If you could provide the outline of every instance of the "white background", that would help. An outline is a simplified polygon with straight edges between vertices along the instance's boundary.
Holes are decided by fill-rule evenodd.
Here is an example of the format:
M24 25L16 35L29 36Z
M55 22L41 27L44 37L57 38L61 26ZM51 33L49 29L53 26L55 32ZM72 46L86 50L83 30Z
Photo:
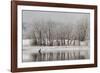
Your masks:
M10 64L10 59L11 59L11 46L10 45L11 45L11 39L10 38L12 37L10 35L11 35L11 30L10 29L11 29L11 26L10 25L11 25L11 3L10 0L0 0L0 73L12 73L10 72L10 66L12 65ZM30 72L30 73L86 73L87 72L87 73L99 73L100 72L100 62L99 61L100 61L100 57L98 57L98 67L97 68L65 69L66 70L38 71L38 72ZM34 1L47 1L47 2L62 2L62 3L72 3L73 4L74 3L74 4L89 4L89 5L98 5L98 13L100 13L100 10L99 9L100 9L100 0L34 0ZM99 49L100 46L99 43L100 43L100 38L98 38L98 56L100 55L99 51L100 52L100 49ZM99 25L100 21L98 20L98 32L100 31L100 25ZM100 14L98 14L98 19L100 19ZM100 34L98 33L98 37L100 37Z

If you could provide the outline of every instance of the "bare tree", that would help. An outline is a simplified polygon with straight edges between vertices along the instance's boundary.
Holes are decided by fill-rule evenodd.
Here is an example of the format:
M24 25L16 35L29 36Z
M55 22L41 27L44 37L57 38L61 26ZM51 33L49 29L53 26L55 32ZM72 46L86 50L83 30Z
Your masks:
M89 25L86 18L82 18L79 23L80 36L80 41L85 41L88 36L88 35L89 29L88 31L89 27L88 28Z
M47 46L52 46L56 44L58 46L63 46L68 45L66 46L75 45L76 41L75 43L76 40L79 41L79 46L80 44L80 42L83 41L87 40L88 36L89 36L88 31L89 27L88 29L88 23L86 18L82 18L84 19L79 19L81 20L77 21L77 23L72 24L71 22L67 23L52 21L54 20L49 20L49 19L45 21L43 20L42 19L34 22L32 28L33 29L31 33L32 37L34 42L33 43L34 45Z

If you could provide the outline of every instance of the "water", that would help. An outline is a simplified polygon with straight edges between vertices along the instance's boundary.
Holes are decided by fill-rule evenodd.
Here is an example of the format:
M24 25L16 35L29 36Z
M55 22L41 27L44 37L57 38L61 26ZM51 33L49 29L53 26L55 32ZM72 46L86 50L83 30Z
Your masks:
M65 60L76 60L85 59L89 59L89 54L88 50L63 50L65 51L60 51L52 52L54 51L46 52L41 52L43 53L35 52L29 53L25 53L24 58L25 56L26 54L27 59L23 59L23 62L33 62L46 61L52 61ZM25 51L24 50L24 52L25 52Z

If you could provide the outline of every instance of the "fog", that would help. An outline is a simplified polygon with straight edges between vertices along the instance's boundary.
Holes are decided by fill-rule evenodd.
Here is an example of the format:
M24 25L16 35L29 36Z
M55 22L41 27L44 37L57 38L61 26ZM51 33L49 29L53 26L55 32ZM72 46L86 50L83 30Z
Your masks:
M80 13L72 12L74 13L70 12L58 12L48 11L50 12L46 11L35 11L23 10L22 14L23 18L23 23L29 23L30 24L34 22L35 21L42 20L40 19L45 20L52 20L61 22L66 23L75 23L73 24L77 23L77 21L83 18L87 18L89 23L89 17L90 17L89 13Z

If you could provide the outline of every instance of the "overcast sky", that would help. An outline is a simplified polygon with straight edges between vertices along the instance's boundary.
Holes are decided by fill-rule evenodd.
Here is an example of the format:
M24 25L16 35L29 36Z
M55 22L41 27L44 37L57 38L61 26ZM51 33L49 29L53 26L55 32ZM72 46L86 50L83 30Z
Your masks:
M34 25L32 25L36 22L43 21L50 21L48 20L60 23L63 23L63 25L66 25L70 23L71 26L71 23L73 27L73 25L77 25L80 21L81 20L85 18L86 18L88 22L87 22L89 25L90 14L86 13L88 14L84 13L74 13L68 12L70 13L66 12L54 12L40 11L35 11L23 10L22 15L22 19L23 25L22 23L23 27L23 30L22 28L23 32L23 37L25 37L29 36L31 31L32 31ZM61 25L62 27L62 24Z
M44 21L48 20L46 21L51 20L59 22L57 21L61 22L66 23L77 23L77 21L81 20L83 18L87 18L89 24L89 19L90 15L87 13L78 13L64 12L55 12L51 11L53 12L41 11L34 11L30 10L32 11L28 10L23 10L22 14L23 20L22 22L25 23L29 23L30 24L36 22L34 21L42 20L46 20Z

